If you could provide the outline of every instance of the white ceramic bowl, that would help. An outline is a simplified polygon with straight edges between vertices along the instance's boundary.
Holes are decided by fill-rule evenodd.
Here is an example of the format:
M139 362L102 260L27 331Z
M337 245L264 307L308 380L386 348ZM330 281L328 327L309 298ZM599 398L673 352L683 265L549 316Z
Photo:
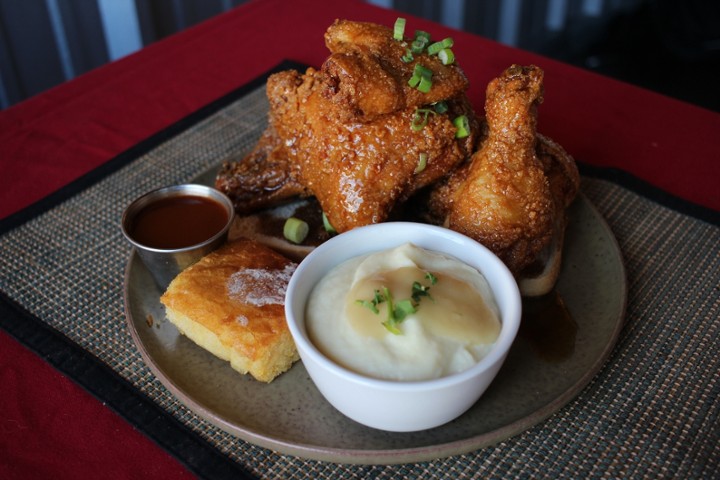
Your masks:
M384 430L402 432L423 430L442 425L460 416L478 400L495 377L503 363L518 331L521 314L521 297L515 280L505 265L489 250L474 240L448 229L424 224L403 222L388 222L354 229L334 237L311 252L298 266L289 283L285 300L285 312L289 327L306 370L321 393L333 406L348 417L364 425ZM309 339L304 320L306 303L311 291L321 278L337 265L355 256L393 248L408 242L423 248L450 255L479 270L489 282L500 311L502 324L499 337L489 354L468 370L438 379L422 381L396 381L375 379L351 371L336 364L321 353Z

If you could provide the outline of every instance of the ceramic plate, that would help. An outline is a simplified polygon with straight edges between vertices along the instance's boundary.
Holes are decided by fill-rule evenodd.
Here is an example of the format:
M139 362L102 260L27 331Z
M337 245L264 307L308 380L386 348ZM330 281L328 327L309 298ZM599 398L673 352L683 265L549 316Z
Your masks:
M161 294L136 254L131 255L126 269L125 300L128 326L142 357L160 381L189 409L218 427L248 442L280 452L312 459L345 463L383 464L425 461L467 452L491 445L524 431L560 409L583 389L600 369L612 349L622 325L626 298L626 282L621 254L610 229L591 203L581 194L569 210L570 219L566 235L563 266L555 294L525 305L523 325L505 364L483 397L464 415L442 427L414 433L391 433L362 426L340 414L320 395L300 362L268 385L237 373L226 363L206 352L183 336L166 320L159 299Z

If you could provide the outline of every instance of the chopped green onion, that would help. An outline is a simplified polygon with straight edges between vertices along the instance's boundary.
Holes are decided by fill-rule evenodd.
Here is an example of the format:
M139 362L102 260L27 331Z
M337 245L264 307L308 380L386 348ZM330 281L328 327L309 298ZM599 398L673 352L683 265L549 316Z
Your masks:
M443 114L443 113L447 112L449 107L445 101L440 101L433 104L435 112L439 114Z
M417 303L419 303L422 297L427 297L432 300L432 298L429 292L430 286L423 285L416 281L417 282L413 282L412 289L412 300Z
M411 298L396 301L388 288L384 286L380 289L375 289L373 298L369 300L358 299L354 302L362 307L367 308L375 314L379 314L378 304L387 303L387 320L381 323L390 332L396 335L402 334L402 332L398 327L406 318L409 315L416 313L422 298L425 297L430 300L434 301L432 297L429 293L430 286L423 285L416 281L412 283L411 294ZM425 278L433 285L437 282L437 277L430 272L426 272Z
M400 40L400 41L404 39L404 34L406 23L406 18L398 17L395 22L393 32L393 36L395 40Z
M448 37L438 42L433 43L427 47L427 52L430 56L438 53L442 50L453 46L453 39Z
M411 124L411 129L414 131L419 131L423 129L427 125L428 119L427 115L421 115L417 110L413 117Z
M374 296L372 300L365 300L359 299L355 301L359 305L369 309L375 314L379 314L379 310L377 306L385 301L385 298L377 288L374 292Z
M432 71L418 63L414 68L413 74L408 83L411 87L416 88L426 94L430 89L432 82L431 78L432 76Z
M414 73L409 80L408 83L409 86L414 88L417 87L422 77L418 74Z
M395 40L404 40L404 32L406 23L406 19L398 17L395 22L394 27L394 31L393 35Z
M455 134L455 138L464 138L470 135L470 128L468 119L465 115L461 115L454 119L453 124L457 129Z
M286 239L296 244L300 244L307 237L309 230L308 224L304 221L294 217L290 217L285 222L283 230L283 234Z
M418 164L413 172L417 174L420 173L426 168L427 164L428 154L423 152L419 154L419 157Z
M357 304L366 308L367 308L376 314L379 314L379 311L377 307L377 302L375 301L371 301L358 299L357 301L356 299L356 304ZM376 291L376 297L380 293Z
M406 51L405 55L402 56L401 59L404 63L409 63L413 61L414 59L414 57L411 50L410 49L406 49Z
M423 76L420 80L419 84L417 87L418 90L424 93L428 93L430 90L432 85L432 81L430 77L427 77Z
M436 113L429 109L416 109L412 119L411 125L412 131L420 131L426 126L428 122L429 114Z
M323 224L324 228L328 233L332 234L336 234L337 232L336 230L331 224L325 213L323 211L322 216Z
M420 30L416 30L415 33L415 37L413 37L417 40L420 39L426 44L430 42L431 36L428 32Z
M390 332L397 335L401 334L401 330L397 327L398 323L397 318L395 315L395 307L392 295L387 287L383 287L383 292L384 299L387 303L387 315L388 317L386 321L382 323L386 328Z
M440 50L438 54L438 57L444 65L449 65L453 63L455 58L454 54L451 49L447 48Z
M442 42L436 42L427 47L427 54L432 55L436 54L445 47L443 46Z
M411 44L411 49L412 53L417 54L421 54L425 49L430 42L430 35L428 32L417 30L413 41Z
M416 64L414 68L414 74L417 74L423 77L428 77L428 78L432 76L432 71L429 69L420 64Z
M416 39L411 44L411 52L414 54L421 54L423 51L425 47L426 43L422 40Z

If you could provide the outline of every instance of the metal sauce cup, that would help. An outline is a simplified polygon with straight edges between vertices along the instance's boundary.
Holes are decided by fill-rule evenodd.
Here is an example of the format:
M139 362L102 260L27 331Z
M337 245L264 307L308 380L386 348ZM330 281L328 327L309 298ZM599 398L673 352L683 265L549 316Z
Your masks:
M230 199L225 195L216 189L202 185L194 184L185 184L161 188L150 192L134 200L126 209L122 217L122 231L127 240L131 243L160 288L164 291L175 277L182 271L226 242L228 234L234 215L234 208ZM198 243L180 248L155 248L138 242L132 235L132 230L136 216L146 207L162 199L184 196L204 197L216 202L225 210L228 219L222 229L210 237Z

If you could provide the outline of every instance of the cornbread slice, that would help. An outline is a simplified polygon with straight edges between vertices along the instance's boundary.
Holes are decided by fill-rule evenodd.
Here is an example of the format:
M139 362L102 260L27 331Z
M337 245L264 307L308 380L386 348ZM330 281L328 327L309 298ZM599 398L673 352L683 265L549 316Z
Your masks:
M186 336L200 346L222 359L229 361L233 369L244 374L249 373L259 381L269 382L292 366L299 358L295 345L287 326L284 313L284 297L287 286L296 264L282 255L254 240L239 239L228 243L185 270L174 279L159 301L165 306L167 318Z

